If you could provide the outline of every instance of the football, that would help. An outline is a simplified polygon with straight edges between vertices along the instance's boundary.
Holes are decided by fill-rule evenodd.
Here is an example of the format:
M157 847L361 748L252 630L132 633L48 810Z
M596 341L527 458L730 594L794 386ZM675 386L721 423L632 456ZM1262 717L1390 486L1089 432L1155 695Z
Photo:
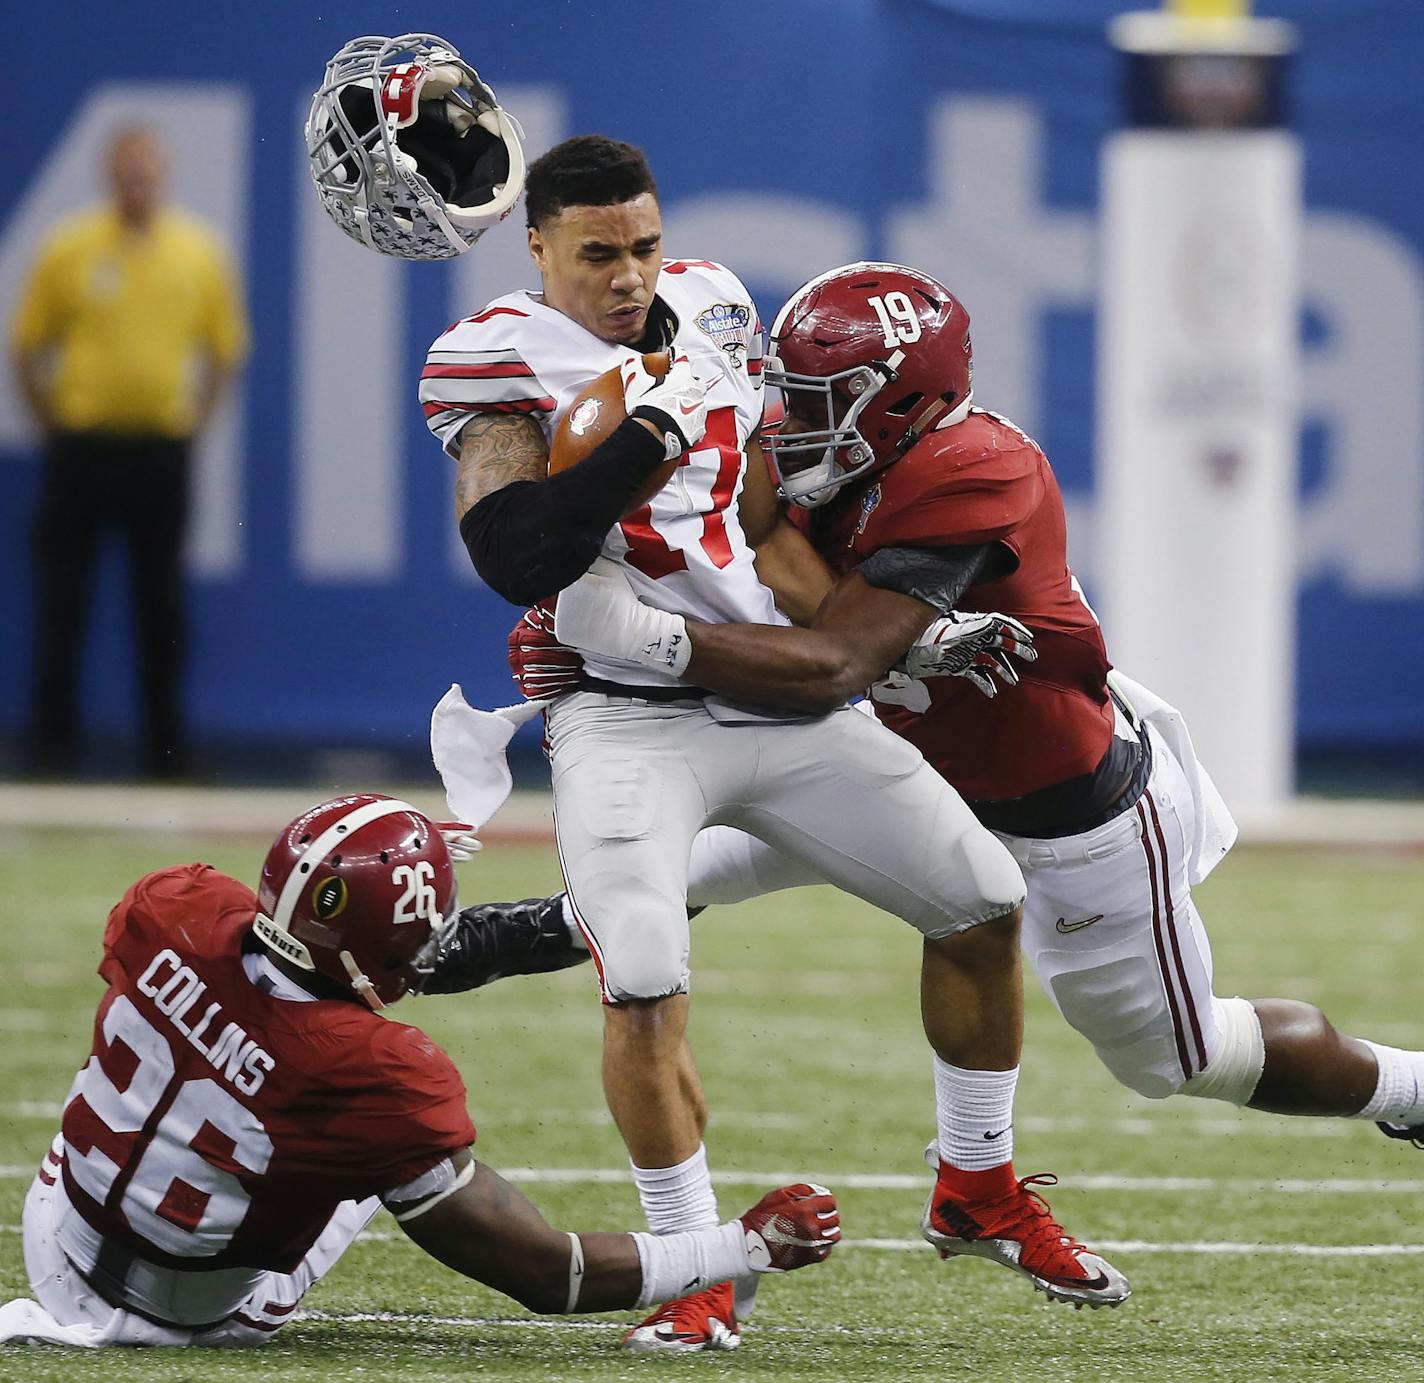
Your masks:
M550 448L549 474L556 474L580 462L610 435L626 417L620 371L616 367L599 376L581 392L560 421ZM627 517L645 506L668 481L680 462L680 458L666 462L658 468L636 492L623 516ZM643 355L644 368L654 377L663 378L670 366L670 354L663 352Z

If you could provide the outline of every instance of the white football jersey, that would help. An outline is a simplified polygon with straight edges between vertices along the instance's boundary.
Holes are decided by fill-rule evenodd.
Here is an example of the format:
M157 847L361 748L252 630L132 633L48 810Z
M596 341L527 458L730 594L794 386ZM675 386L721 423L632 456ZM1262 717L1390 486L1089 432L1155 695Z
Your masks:
M604 541L603 555L623 563L641 600L650 605L705 622L787 623L757 575L736 509L745 474L747 441L756 435L762 414L762 333L748 290L727 268L705 261L665 261L655 292L676 318L673 353L687 355L698 378L709 382L706 437L685 455L669 483L644 507L613 527ZM521 412L537 420L549 442L572 401L598 376L622 363L630 348L604 342L527 290L503 296L447 331L431 346L419 392L428 425L452 455L458 455L458 435L472 416L484 412ZM590 675L622 683L678 685L677 678L641 666L590 656L586 660Z

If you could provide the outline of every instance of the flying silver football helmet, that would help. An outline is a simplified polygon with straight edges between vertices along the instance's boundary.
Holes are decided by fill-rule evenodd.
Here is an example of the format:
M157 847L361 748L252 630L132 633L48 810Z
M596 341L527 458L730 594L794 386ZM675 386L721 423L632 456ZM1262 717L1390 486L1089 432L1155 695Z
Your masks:
M432 34L411 33L392 38L369 36L351 40L329 62L307 118L305 133L311 174L325 210L348 235L382 254L417 260L450 258L469 249L488 228L508 215L522 190L525 173L521 128L451 44Z

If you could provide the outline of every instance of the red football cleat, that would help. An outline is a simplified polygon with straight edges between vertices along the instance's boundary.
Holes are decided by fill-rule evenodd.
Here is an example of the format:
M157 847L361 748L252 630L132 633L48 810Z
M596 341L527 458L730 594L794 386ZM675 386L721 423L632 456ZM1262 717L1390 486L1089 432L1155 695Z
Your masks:
M736 1349L740 1343L740 1328L735 1319L732 1283L722 1283L708 1289L669 1301L624 1336L623 1346L631 1351L653 1353L679 1353Z
M921 1233L945 1259L955 1255L980 1256L1023 1273L1051 1299L1094 1308L1119 1305L1131 1295L1126 1278L1102 1257L1065 1233L1041 1195L1030 1187L1057 1183L1054 1175L1037 1175L1011 1180L1003 1194L978 1200L961 1199L950 1187L947 1172L953 1172L935 1158L940 1173L922 1219ZM927 1160L933 1157L934 1147L927 1151Z

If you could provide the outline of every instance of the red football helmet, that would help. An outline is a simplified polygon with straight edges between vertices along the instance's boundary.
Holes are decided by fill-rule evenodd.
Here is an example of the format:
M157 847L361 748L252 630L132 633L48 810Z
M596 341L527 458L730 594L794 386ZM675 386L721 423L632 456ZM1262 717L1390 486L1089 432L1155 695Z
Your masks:
M376 794L358 794L328 800L306 811L282 830L266 856L260 882L254 932L271 950L302 969L314 972L354 991L376 1010L421 987L431 971L440 941L458 919L455 876L448 848L439 830L422 813L403 801Z
M858 262L828 271L805 284L780 309L771 328L763 379L783 392L788 416L786 424L763 439L782 496L803 507L817 507L850 481L897 460L928 429L966 416L972 396L972 357L967 310L943 285L924 273L894 263Z

